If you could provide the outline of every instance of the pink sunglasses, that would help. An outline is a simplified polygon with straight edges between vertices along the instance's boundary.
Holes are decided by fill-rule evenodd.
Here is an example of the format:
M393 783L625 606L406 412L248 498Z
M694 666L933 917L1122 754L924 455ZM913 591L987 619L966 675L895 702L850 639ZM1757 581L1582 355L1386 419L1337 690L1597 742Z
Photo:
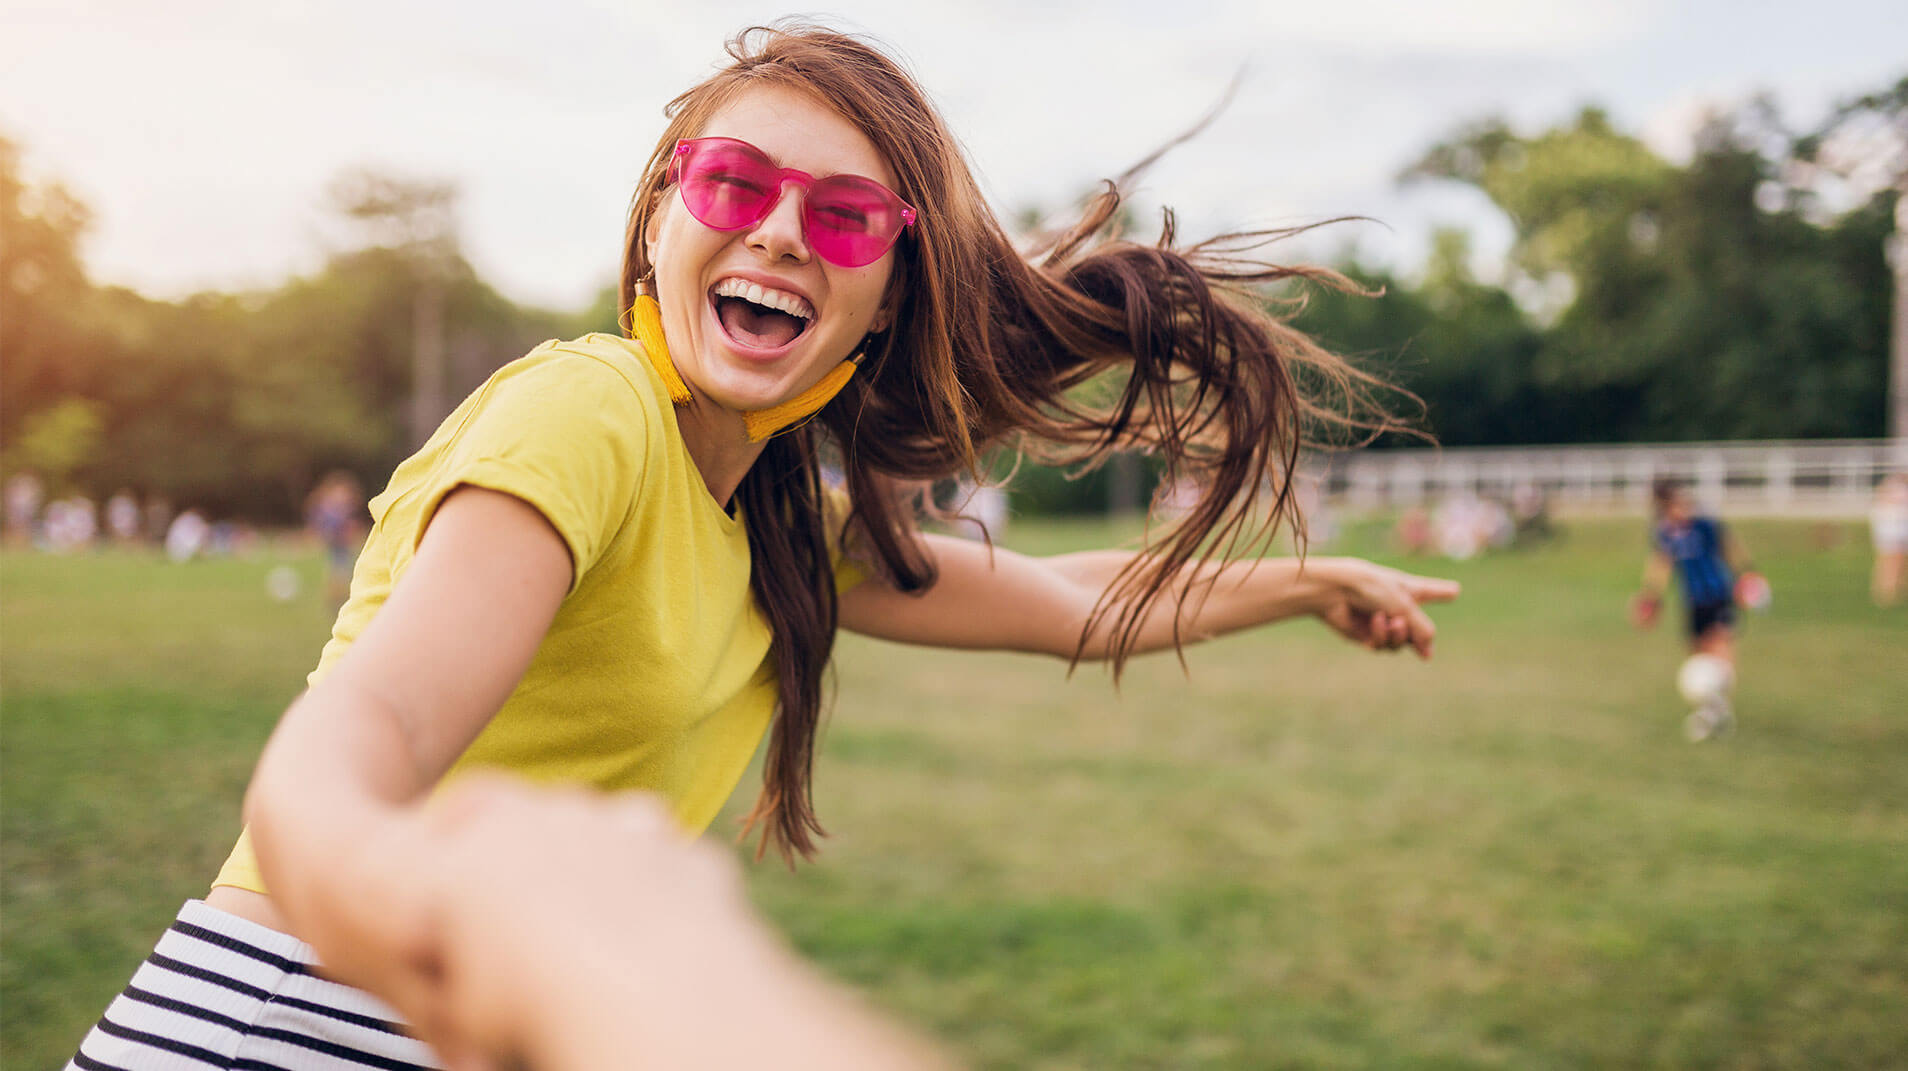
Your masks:
M877 261L917 219L916 210L879 182L859 175L836 174L818 180L802 170L778 167L763 151L748 143L732 138L708 137L679 140L667 175L668 181L678 183L685 208L701 223L716 230L732 231L758 224L770 214L781 199L783 186L792 182L804 189L802 217L805 240L819 257L840 267L861 267Z

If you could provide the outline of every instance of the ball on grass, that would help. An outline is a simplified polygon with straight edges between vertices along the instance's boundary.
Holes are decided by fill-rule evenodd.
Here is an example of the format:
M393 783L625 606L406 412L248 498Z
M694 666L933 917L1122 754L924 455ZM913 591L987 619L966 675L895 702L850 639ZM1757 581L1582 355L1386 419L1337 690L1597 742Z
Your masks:
M1689 656L1680 666L1677 676L1678 691L1687 702L1694 706L1702 706L1726 694L1733 682L1733 669L1727 661L1715 655L1700 653Z
M299 595L302 585L299 575L295 569L288 565L280 565L271 569L267 574L265 583L268 595L276 602L290 602Z

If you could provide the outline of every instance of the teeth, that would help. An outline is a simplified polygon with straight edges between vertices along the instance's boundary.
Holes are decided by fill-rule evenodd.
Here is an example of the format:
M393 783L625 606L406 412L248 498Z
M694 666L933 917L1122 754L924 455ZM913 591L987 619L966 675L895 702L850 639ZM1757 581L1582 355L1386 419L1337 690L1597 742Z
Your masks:
M806 320L813 319L814 311L807 301L792 293L768 288L737 278L727 278L717 283L712 292L719 297L737 297Z

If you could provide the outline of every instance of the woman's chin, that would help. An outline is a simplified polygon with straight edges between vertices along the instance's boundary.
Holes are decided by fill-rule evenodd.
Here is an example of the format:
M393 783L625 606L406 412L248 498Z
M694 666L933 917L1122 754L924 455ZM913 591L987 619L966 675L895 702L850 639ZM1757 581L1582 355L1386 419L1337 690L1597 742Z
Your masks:
M721 369L725 374L691 382L700 398L725 410L740 413L770 409L800 395L805 388L801 381L791 382L788 375L767 374L767 369L756 370L732 365ZM775 371L789 373L795 370L784 367Z
M723 411L739 415L754 411L772 408L786 399L791 392L750 384L725 384L698 385L697 393L706 404L710 404Z

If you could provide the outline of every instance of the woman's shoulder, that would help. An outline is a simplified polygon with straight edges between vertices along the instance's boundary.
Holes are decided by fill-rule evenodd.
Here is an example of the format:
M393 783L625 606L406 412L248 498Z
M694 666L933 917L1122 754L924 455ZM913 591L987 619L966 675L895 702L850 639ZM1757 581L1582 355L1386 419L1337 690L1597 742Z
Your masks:
M594 334L571 340L551 340L495 370L443 423L412 460L429 468L439 455L508 457L545 450L573 450L578 442L599 442L616 454L641 457L652 454L661 446L672 423L667 395L637 343L610 335Z
M524 377L554 384L569 384L584 390L615 390L619 383L648 408L655 408L667 395L665 387L648 361L641 345L634 340L604 333L590 333L571 340L550 339L498 371L498 377ZM603 403L614 398L600 398Z

